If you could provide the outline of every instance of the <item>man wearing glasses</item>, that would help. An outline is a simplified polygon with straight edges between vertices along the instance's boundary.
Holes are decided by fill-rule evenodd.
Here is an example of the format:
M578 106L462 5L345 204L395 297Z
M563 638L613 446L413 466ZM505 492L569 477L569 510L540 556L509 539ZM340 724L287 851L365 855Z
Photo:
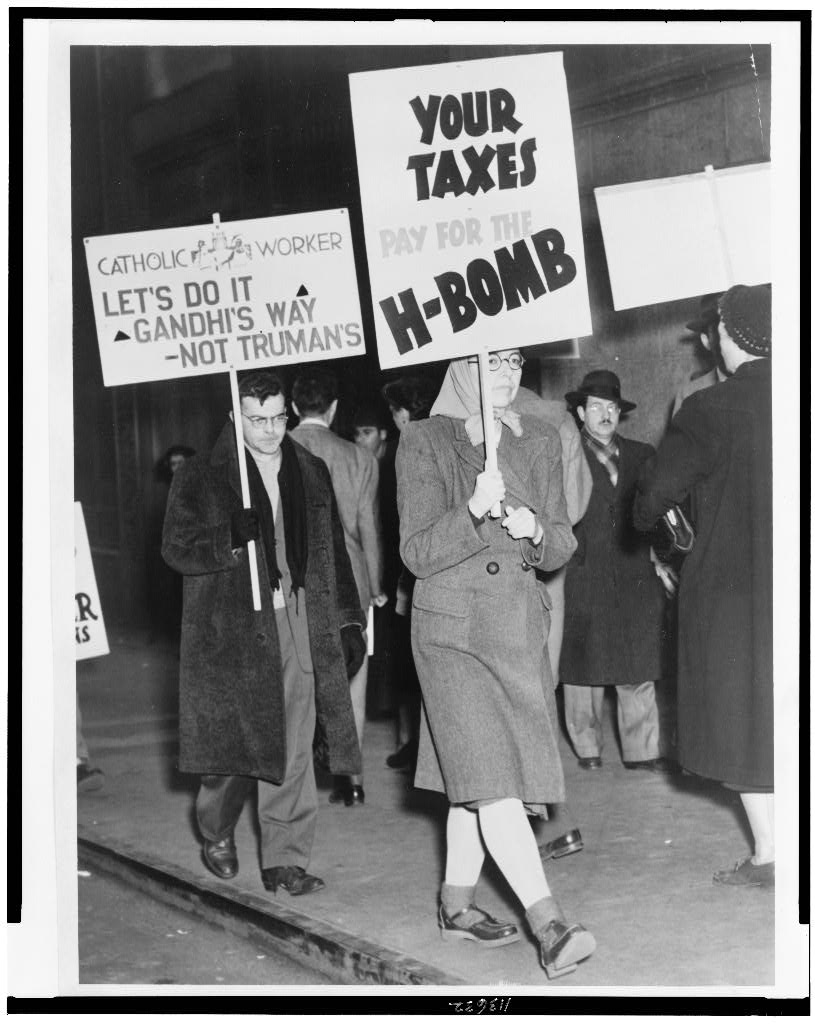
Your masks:
M675 765L659 755L659 724L654 683L662 676L664 595L650 556L649 542L635 531L630 517L639 468L654 451L653 447L621 436L617 430L621 416L637 406L621 398L619 377L607 370L595 370L585 376L578 390L565 395L582 424L582 441L593 479L591 496L584 517L573 529L579 546L567 566L565 589L565 627L560 666L567 729L578 757L579 766L589 771L601 768L603 700L606 686L615 686L623 764L626 768L660 772L675 770Z
M235 429L227 422L210 454L190 458L174 475L164 527L162 553L169 565L184 576L180 693L180 770L202 776L195 807L206 866L221 879L232 879L239 871L234 831L245 799L257 779L257 809L261 840L262 881L267 890L299 895L321 890L324 881L307 871L316 827L317 799L312 750L316 730L326 752L328 769L338 774L359 772L361 763L346 673L356 671L364 656L363 617L328 471L322 462L286 436L286 397L280 377L265 369L240 376L239 391L251 508L242 507ZM255 541L262 608L254 611L247 545Z

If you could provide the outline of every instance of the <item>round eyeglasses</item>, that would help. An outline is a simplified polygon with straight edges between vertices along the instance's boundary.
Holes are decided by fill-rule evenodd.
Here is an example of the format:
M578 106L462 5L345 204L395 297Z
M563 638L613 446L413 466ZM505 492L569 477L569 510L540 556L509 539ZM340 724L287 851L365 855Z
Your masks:
M508 356L503 356L493 353L489 354L487 359L488 367L491 372L496 372L500 369L502 362L506 362L512 370L516 371L521 369L526 362L522 354L518 352L514 352ZM474 363L478 363L478 358L470 358L467 362Z
M276 416L268 417L249 416L242 412L243 417L257 430L262 429L268 422L273 428L284 427L287 423L288 417L287 413L280 414Z

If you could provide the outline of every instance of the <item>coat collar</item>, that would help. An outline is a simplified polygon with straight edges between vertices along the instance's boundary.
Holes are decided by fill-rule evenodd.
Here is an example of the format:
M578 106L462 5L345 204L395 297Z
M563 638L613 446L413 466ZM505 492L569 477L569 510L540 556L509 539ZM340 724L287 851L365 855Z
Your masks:
M210 461L211 466L225 466L228 482L237 495L242 496L237 453L237 446L234 426L231 420L227 420L211 452Z
M507 427L503 427L498 447L501 458L501 468L507 491L519 498L524 498L529 504L527 476L521 467L527 465L527 459L523 453L533 436L527 426L521 437L516 439ZM473 446L466 432L463 420L450 418L453 428L453 447L460 460L476 469L479 473L484 470L485 456L484 443Z

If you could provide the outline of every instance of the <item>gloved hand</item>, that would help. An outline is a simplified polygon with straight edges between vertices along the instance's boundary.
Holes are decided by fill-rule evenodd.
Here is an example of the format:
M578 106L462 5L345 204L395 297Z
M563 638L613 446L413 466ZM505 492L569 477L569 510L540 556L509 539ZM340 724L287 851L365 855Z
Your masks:
M468 503L468 507L475 518L480 519L495 505L503 500L505 496L505 487L502 475L499 470L486 470L477 476L474 491Z
M355 622L342 627L340 633L347 676L350 680L361 669L366 652L366 646L361 627Z
M231 539L233 548L244 547L250 541L256 541L259 536L259 520L257 511L252 508L242 508L232 513L231 520Z

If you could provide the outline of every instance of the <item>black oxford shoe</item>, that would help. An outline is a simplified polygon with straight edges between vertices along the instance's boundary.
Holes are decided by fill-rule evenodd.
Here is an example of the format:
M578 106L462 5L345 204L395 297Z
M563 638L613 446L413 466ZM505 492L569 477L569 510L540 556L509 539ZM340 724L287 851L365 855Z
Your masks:
M325 884L323 880L306 872L303 867L287 865L262 869L261 876L264 887L267 891L275 893L279 887L287 891L290 895L295 896L312 893L324 888Z
M557 859L580 851L584 848L584 844L579 829L574 829L546 843L542 844L539 848L542 861L551 858Z
M365 800L364 788L360 785L353 785L351 786L343 786L334 790L329 797L329 803L333 804L344 803L347 807L364 804Z
M500 922L476 906L468 906L449 917L442 905L439 910L439 919L442 940L448 941L469 940L487 947L495 947L513 943L519 940L520 936L515 925ZM463 924L462 917L471 912L481 916L469 924Z
M224 839L219 841L205 840L202 851L205 864L217 877L226 880L232 879L237 875L239 867L234 839L234 834L230 835Z
M578 766L586 770L599 770L602 766L602 759L598 756L591 756L593 757L578 758Z

